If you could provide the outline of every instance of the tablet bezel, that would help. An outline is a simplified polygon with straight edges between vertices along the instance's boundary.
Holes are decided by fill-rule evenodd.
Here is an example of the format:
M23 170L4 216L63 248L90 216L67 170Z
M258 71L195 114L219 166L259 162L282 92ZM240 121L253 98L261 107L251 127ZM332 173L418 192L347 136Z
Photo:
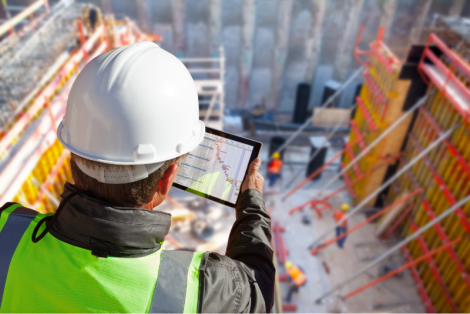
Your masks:
M256 158L258 157L263 143L246 138L215 129L206 126L205 133L209 133L218 136L245 144L253 146L253 149L250 157L249 164ZM239 201L241 194L239 194L237 199L237 203L232 203L212 196L192 189L188 187L183 186L177 183L173 182L173 186L177 188L192 194L208 199L229 207L235 208ZM246 178L246 172L242 182L242 186Z

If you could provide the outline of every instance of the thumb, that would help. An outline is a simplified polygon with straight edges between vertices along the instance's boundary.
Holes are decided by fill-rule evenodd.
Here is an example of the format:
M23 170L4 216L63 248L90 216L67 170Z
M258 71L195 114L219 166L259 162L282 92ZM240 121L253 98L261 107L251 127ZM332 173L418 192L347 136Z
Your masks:
M254 159L251 163L249 167L249 172L251 173L256 172L258 171L261 164L261 159L259 158L255 158L257 159Z

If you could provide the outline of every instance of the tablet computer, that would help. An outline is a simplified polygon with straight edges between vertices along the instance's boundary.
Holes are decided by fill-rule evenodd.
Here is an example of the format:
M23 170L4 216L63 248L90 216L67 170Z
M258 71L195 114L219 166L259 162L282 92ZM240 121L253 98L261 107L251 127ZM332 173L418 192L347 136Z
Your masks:
M232 207L236 207L241 190L241 186L246 176L248 166L252 160L258 157L262 144L256 141L207 127L206 128L205 135L202 142L184 158L181 167L175 180L173 186L191 193L217 202Z

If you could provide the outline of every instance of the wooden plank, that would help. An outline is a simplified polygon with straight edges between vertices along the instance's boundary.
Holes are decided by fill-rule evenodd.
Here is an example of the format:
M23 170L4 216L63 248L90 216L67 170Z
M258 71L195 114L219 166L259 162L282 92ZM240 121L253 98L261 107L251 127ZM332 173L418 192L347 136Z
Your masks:
M325 108L321 111L320 108L314 108L313 113L314 118L312 120L312 125L322 127L333 127L337 126L341 121L342 123L340 127L348 128L350 119L345 118L350 115L350 109L346 108L345 109L341 108Z

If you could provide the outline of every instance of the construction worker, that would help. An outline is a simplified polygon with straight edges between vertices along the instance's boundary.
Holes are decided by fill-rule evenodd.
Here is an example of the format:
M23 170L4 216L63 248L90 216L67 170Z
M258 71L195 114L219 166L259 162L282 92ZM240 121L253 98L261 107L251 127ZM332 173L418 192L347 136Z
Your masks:
M187 69L177 58L150 42L141 42L109 51L95 58L80 72L71 89L64 118L58 128L57 135L60 141L71 153L71 168L74 184L66 183L60 204L55 214L41 214L15 203L6 203L0 210L0 312L150 312L154 313L239 312L270 312L273 302L275 269L272 260L270 217L267 213L262 196L264 180L258 171L261 161L257 158L250 164L246 180L242 184L235 222L230 233L225 256L209 252L169 251L161 248L170 227L172 215L158 210L168 193L177 174L183 157L202 141L206 128L199 118L198 96L195 85Z
M294 292L298 292L300 287L306 284L307 278L302 269L300 266L293 265L290 261L286 261L285 264L286 270L288 275L289 287L288 293L286 299L287 302L291 302L292 296Z
M340 222L344 217L346 217L346 213L349 209L349 204L345 203L341 206L341 210L339 210L335 211L334 215L334 219L336 223ZM347 227L348 223L347 219L345 219L340 225L336 226L336 237L338 237L347 232ZM346 240L346 236L341 237L343 238L337 240L337 244L339 248L343 248L345 240Z
M268 168L268 175L269 185L270 187L274 186L280 174L282 169L283 163L280 159L280 155L278 152L274 152L276 153L273 153L272 158L273 160L269 163Z

